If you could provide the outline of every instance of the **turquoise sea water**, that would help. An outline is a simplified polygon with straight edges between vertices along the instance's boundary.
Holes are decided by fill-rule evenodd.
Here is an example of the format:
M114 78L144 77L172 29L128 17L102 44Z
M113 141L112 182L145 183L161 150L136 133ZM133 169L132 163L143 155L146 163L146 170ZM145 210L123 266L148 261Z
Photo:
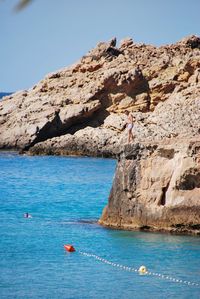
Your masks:
M146 266L149 271L191 282L200 283L200 238L188 236L178 236L163 234L112 230L101 227L96 222L106 204L114 173L116 161L107 159L56 157L32 157L20 156L14 153L0 153L0 203L0 298L88 298L200 298L200 287L172 281L152 275L141 275L123 270L101 262L91 257L83 256L79 252L68 253L63 249L64 244L71 243L78 250L94 254L110 261L130 267L138 268L142 265ZM24 212L29 212L34 217L27 219L23 218Z

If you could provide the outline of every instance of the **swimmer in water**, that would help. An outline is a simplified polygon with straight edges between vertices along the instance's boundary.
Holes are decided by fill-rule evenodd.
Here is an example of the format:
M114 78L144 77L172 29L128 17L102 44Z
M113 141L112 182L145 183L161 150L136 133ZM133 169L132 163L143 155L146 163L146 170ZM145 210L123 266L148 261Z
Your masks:
M32 218L32 216L28 213L24 213L24 218Z

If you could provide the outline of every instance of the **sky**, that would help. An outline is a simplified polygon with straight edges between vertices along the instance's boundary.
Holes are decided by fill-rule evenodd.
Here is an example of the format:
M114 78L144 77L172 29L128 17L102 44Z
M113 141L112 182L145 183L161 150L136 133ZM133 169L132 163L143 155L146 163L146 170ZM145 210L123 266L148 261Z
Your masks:
M43 79L45 75L49 73L70 65L76 62L84 55L101 41L108 41L115 36L118 42L127 37L133 38L134 42L139 43L153 44L157 46L174 43L187 36L193 34L200 36L200 0L58 0L35 0L26 8L19 12L15 12L14 9L19 0L0 0L0 36L1 40L0 51L0 92L11 92L30 88Z

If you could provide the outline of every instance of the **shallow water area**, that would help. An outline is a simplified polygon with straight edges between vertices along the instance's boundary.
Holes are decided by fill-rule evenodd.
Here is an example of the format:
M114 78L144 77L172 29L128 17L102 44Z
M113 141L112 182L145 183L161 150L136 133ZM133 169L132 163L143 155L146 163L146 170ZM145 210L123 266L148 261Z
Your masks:
M1 203L0 214L0 236L1 240L0 247L1 258L0 263L0 298L117 298L200 298L200 237L186 236L178 236L166 234L110 230L96 224L107 201L115 169L116 161L111 159L80 158L70 157L35 157L21 156L12 152L0 152L0 199ZM138 269L141 265L145 265L149 271L169 277L175 278L180 281L194 282L199 285L191 285L173 281L160 276L146 275L139 275L139 273L126 271L122 268L108 264L92 257L80 254L80 251L96 255L114 263ZM63 246L68 243L72 244L77 251L73 253L68 253ZM33 218L24 218L23 214L27 212L31 214Z

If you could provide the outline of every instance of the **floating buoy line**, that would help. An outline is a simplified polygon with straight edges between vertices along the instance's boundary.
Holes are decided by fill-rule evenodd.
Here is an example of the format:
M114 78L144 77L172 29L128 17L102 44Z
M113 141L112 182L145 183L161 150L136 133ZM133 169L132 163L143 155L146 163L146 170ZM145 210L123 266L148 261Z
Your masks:
M71 245L64 245L64 247L68 252L72 252L75 251L84 256L93 258L101 262L111 266L119 268L122 270L130 272L135 272L141 275L145 275L159 277L157 278L163 279L176 283L178 283L191 286L200 286L200 284L198 283L174 278L168 275L164 275L159 273L147 271L149 270L143 265L138 268L140 269L138 269L131 267L126 266L121 264L110 261L99 256L94 254L77 250ZM74 249L72 250L71 251L71 246Z

